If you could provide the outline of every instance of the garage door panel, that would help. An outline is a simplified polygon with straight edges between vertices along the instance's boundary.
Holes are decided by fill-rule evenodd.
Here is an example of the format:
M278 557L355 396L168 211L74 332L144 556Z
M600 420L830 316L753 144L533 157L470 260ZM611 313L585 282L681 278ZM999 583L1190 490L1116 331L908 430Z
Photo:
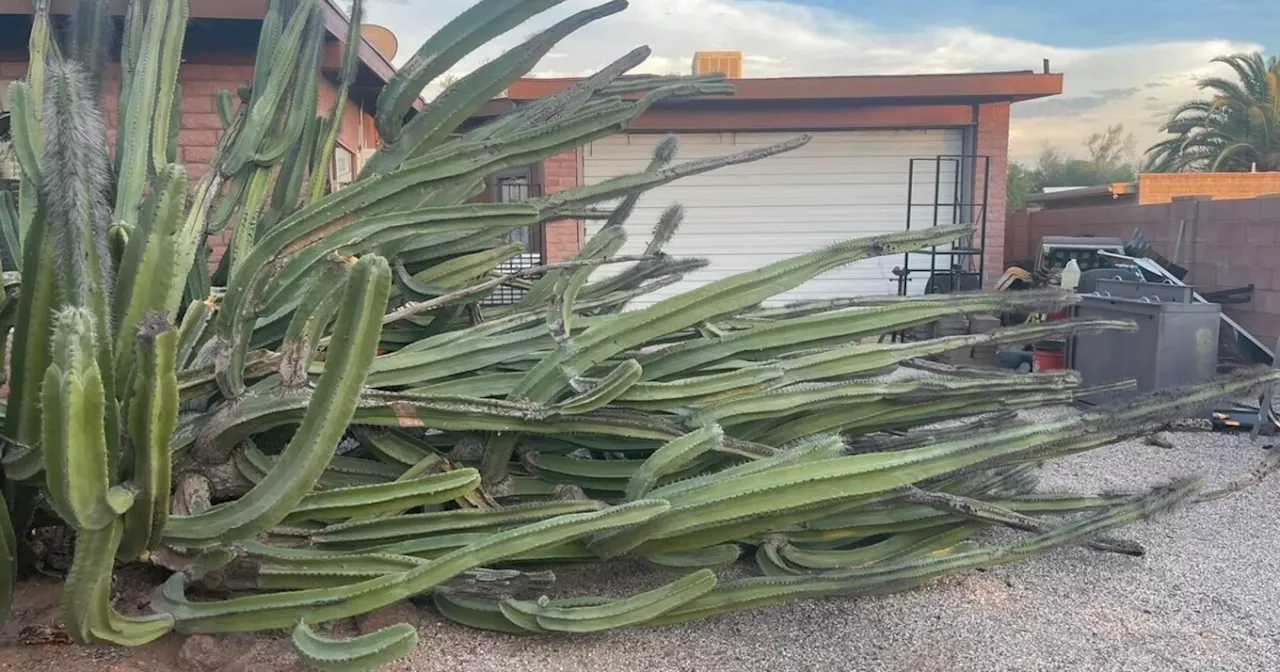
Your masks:
M674 202L685 206L684 224L664 250L674 256L708 258L710 266L688 274L683 281L637 300L636 308L719 279L812 251L841 240L903 231L908 214L908 181L915 203L932 202L937 184L939 201L954 201L955 163L942 162L940 177L934 178L936 161L916 161L913 181L909 174L910 159L960 153L960 131L931 130L816 133L811 144L790 153L683 179L643 194L627 226L628 240L621 254L641 254L661 213ZM799 300L893 293L898 285L892 269L903 264L903 254L860 261L831 271L768 302L774 304ZM584 181L589 184L645 170L662 135L612 136L589 146L584 157ZM677 161L722 155L778 142L794 134L720 133L681 135ZM913 228L931 225L936 219L933 205L910 207ZM936 207L937 223L956 221L955 207ZM593 281L620 272L625 265L608 265L593 272ZM928 256L912 255L912 266L929 266ZM911 293L920 293L927 278L918 276ZM599 229L599 221L587 223L588 235Z

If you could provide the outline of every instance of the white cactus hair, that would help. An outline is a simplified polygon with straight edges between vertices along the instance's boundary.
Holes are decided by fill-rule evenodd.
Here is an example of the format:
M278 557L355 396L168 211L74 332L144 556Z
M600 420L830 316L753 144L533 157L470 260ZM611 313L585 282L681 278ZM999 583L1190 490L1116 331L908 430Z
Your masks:
M96 290L110 293L112 271L106 237L112 215L107 195L112 181L104 118L89 75L79 63L68 59L49 62L42 125L45 142L40 188L45 217L52 233L55 253L61 258L55 269L61 284L83 304L93 289L89 285L89 278L103 278L106 286ZM85 266L92 263L101 267L95 272Z

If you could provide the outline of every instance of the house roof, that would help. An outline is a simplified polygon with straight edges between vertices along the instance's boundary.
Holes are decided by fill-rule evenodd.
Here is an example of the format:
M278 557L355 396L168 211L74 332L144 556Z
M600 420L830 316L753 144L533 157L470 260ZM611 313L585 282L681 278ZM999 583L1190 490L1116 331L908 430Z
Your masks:
M189 0L190 19L219 20L263 20L269 0ZM330 39L325 56L325 66L335 70L341 62L341 52L347 36L349 18L334 0L320 0L323 22ZM395 72L395 67L366 40L362 38L359 50L362 74L375 79L380 85L387 84ZM32 14L32 0L0 0L0 14ZM70 14L74 12L76 0L52 0L51 11L55 14ZM110 11L117 15L124 15L127 0L110 0ZM419 97L414 107L420 110L425 104Z
M1117 201L1126 202L1134 201L1138 192L1138 182L1118 182L1109 184L1060 190L1032 195L1026 198L1026 204L1048 208L1082 207L1105 204Z
M765 78L748 78L731 80L737 91L731 96L714 96L706 99L742 102L831 101L902 103L915 102L935 104L972 103L1004 101L1017 102L1061 94L1063 87L1063 75L1059 73L1035 73L1031 71L948 74ZM508 88L507 99L518 103L551 95L578 82L579 78L522 78Z

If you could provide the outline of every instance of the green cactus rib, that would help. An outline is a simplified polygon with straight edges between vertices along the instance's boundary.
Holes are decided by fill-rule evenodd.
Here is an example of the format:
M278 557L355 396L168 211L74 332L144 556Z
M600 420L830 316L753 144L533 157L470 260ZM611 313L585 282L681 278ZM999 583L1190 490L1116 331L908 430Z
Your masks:
M516 358L533 351L544 350L555 344L545 328L532 328L499 335L476 338L461 338L428 350L404 350L377 358L372 365L369 378L369 386L379 388L414 385L474 371ZM312 371L323 371L323 364L317 364Z
M379 431L366 428L354 428L353 433L369 451L382 460L390 464L410 467L433 455L438 455L433 447L420 437L412 434L390 430Z
M363 41L360 31L364 20L364 0L353 0L350 12L348 30L343 42L344 46L342 66L339 76L338 92L328 116L325 130L319 137L319 147L314 168L311 172L312 179L308 194L308 202L313 202L322 196L327 186L333 157L342 125L342 121L350 90L356 79L360 62L359 51ZM315 139L310 142L304 141L301 146L309 148ZM292 200L291 205L297 202L296 195ZM303 173L300 169L297 174L301 177Z
M227 159L226 170L229 174L238 173L257 156L272 129L272 123L280 111L285 94L291 89L288 85L298 71L300 63L304 63L309 53L314 53L314 48L308 49L314 41L319 15L316 0L298 0L295 10L282 31L265 85L260 91L255 90L245 122ZM312 106L304 114L313 114L316 107Z
M4 627L9 616L13 600L17 577L17 538L4 495L0 491L0 628Z
M603 510L607 507L604 503L590 500L568 500L503 507L494 509L465 509L454 511L403 515L371 520L355 521L330 525L310 535L312 542L322 547L337 548L357 544L369 547L444 533L509 526L554 519L558 517Z
M479 398L491 398L504 397L514 384L518 383L525 374L521 371L511 373L496 373L472 375L436 382L420 387L409 388L405 391L410 394L425 396L463 396Z
M120 518L114 518L105 528L93 530L78 530L72 567L63 586L60 608L61 618L72 638L80 644L115 644L125 646L140 646L165 635L173 628L174 618L168 614L156 614L138 617L129 617L119 614L111 605L111 578L114 560L123 532L123 523Z
M782 377L783 371L772 364L746 367L723 373L698 375L662 382L637 382L618 398L618 404L636 408L667 409L674 405L688 405L695 406L714 401L719 395L732 396L725 393L737 393L748 394Z
M23 179L35 185L40 184L41 176L40 157L43 151L43 136L39 133L38 111L32 104L33 90L27 82L14 81L9 83L7 90L10 116L9 144L17 160ZM36 98L37 102L44 98ZM21 232L25 238L25 230Z
M279 374L282 388L301 389L308 381L308 372L322 336L339 309L343 295L341 291L348 279L351 267L344 260L334 260L327 265L308 291L291 318L280 347Z
M412 276L413 280L419 283L450 289L485 275L525 250L522 243L509 244L454 258L432 266Z
M386 484L396 480L403 473L400 468L375 461L348 457L334 457L327 466L313 490L319 492L355 486ZM276 455L268 456L249 444L235 451L232 458L238 470L247 478L255 484L263 480L279 462L280 456Z
M131 235L119 268L114 306L116 369L125 373L133 367L134 341L138 328L148 311L164 311L171 286L183 281L167 263L174 253L177 232L182 220L187 191L186 171L179 165L167 165L160 171L138 225ZM116 385L123 387L128 382L123 375Z
M752 325L747 329L717 338L695 340L662 350L640 360L646 366L646 380L660 379L748 352L761 353L773 357L804 348L813 348L850 343L859 338L886 333L926 323L952 315L980 313L1029 306L1055 306L1069 303L1074 295L1038 292L1023 300L1013 300L1002 294L981 294L942 301L921 301L835 311Z
M712 423L703 426L685 435L664 444L644 461L627 482L625 493L627 500L635 500L643 497L654 488L661 477L676 473L698 458L722 445L724 440L724 431L719 425Z
M644 309L621 315L611 321L587 329L574 341L572 350L563 347L533 370L512 395L543 399L556 392L564 382L562 368L580 373L619 353L642 344L649 340L705 321L709 316L729 313L758 302L778 292L798 285L823 272L863 258L910 250L936 242L948 242L968 231L968 227L936 227L925 234L910 232L838 243L818 251L718 280L688 292L666 299Z
M177 339L177 332L163 315L151 312L143 322L136 337L137 367L134 373L133 390L127 409L127 429L133 453L133 483L137 490L133 505L124 515L124 534L119 553L122 559L135 559L144 551L154 548L159 542L168 517L171 486L170 442L177 422L178 408L177 376L175 368Z
M54 361L48 368L42 390L43 422L42 442L45 460L46 485L50 502L61 517L81 531L101 530L113 524L134 503L134 490L110 484L115 475L109 458L105 424L105 391L96 360L95 324L88 310L68 307L58 314L53 347Z
M582 459L531 451L525 453L522 459L526 469L544 480L558 484L576 485L586 490L601 493L625 493L628 484L641 471L644 460L604 460ZM663 482L691 477L719 463L723 459L721 454L704 454L682 468L662 477Z
M882 541L850 550L803 550L787 543L778 548L778 554L788 562L805 569L828 569L853 568L872 565L904 557L912 557L950 548L969 538L987 526L980 524L959 524L894 535Z
M306 521L337 521L352 518L365 518L395 513L418 506L444 503L459 498L479 487L479 475L475 469L459 469L452 471L383 484L346 487L326 490L308 495L301 500L283 521L284 526Z
M687 569L706 568L710 569L726 567L736 562L741 556L741 548L738 544L727 543L681 553L665 554L654 554L643 557L644 561L656 567L667 569Z
M42 380L51 362L49 344L53 339L53 323L58 292L55 272L53 236L47 230L41 217L39 223L26 233L22 248L23 260L22 290L19 295L17 320L14 328L10 358L9 394L5 423L5 436L28 449L21 452L35 458L24 462L30 468L15 471L12 452L6 452L4 467L8 479L29 480L38 475L42 424L40 397Z
M835 406L845 411L852 411L867 403L907 394L920 386L915 382L897 383L858 380L849 383L815 384L805 383L789 385L746 397L714 403L699 409L691 415L690 422L697 424L716 422L731 426L761 419L773 419L794 413L805 413Z
M387 553L332 553L302 549L272 547L256 542L247 542L242 545L244 554L222 568L204 573L201 580L204 585L221 590L251 590L256 591L297 590L347 585L365 580L402 572L422 565L424 561L410 556Z
M1065 545L1077 543L1086 538L1161 513L1192 498L1201 486L1199 480L1191 479L1155 489L1132 504L1078 521L1010 547L983 548L938 558L908 559L898 563L863 569L837 571L815 576L750 578L722 583L712 592L651 621L650 625L666 625L798 599L835 595L860 596L902 591L951 573L1009 563Z
M412 625L405 623L395 624L358 637L333 639L321 637L310 628L304 620L300 620L293 631L292 640L301 659L309 666L324 672L366 672L406 656L418 645L418 633Z
M777 515L823 502L839 502L890 491L907 484L1042 448L1064 441L1061 437L1084 431L1077 420L1030 427L1016 427L971 438L892 453L854 455L791 465L735 477L708 479L697 487L683 492L657 494L672 503L672 512L638 528L595 539L590 547L604 558L628 551L642 554L682 550L697 537L705 546L737 537L722 538L724 525L762 515Z
M203 632L254 631L286 627L300 617L312 622L326 622L368 612L410 596L420 594L465 571L523 552L559 544L595 532L640 524L666 511L669 504L660 500L642 500L594 512L560 516L489 536L484 541L457 550L404 573L382 577L343 587L236 598L224 601L195 603L187 601L183 594L186 579L180 574L173 575L158 591L153 606L174 616L180 631L192 633Z
M550 409L559 414L578 414L590 412L604 407L626 392L642 376L642 367L634 360L629 359L624 361L603 377L596 381L587 389L581 393L552 405Z
M188 3L184 0L153 0L147 6L147 16L141 31L136 59L128 65L130 70L129 91L121 95L129 101L128 108L121 108L119 165L114 214L111 224L130 230L135 226L147 177L152 170L159 170L166 162L164 153L168 145L169 106L176 104L174 96L177 77L178 61L187 27Z
M482 532L445 534L411 539L390 544L368 547L368 552L399 554L428 560L432 560L460 548L482 541L490 534L512 528L508 525L495 527ZM503 564L526 562L540 564L551 562L592 562L599 559L579 541L572 541L555 546L536 549L511 556L502 560Z
M422 112L418 114L385 146L370 159L362 174L367 175L389 172L422 149L436 146L452 133L485 103L500 93L517 79L526 74L558 43L570 34L592 22L622 11L629 4L624 0L613 1L573 14L474 70L447 88Z
M707 569L700 569L660 588L605 604L592 606L560 607L551 603L505 600L500 605L502 612L510 618L513 611L523 615L541 630L579 633L594 632L638 625L646 622L712 591L717 582L715 573Z
M497 601L462 594L442 589L437 589L432 594L433 604L437 611L450 620L469 627L518 635L530 635L534 633L515 624L505 617Z
M376 349L383 311L390 291L390 270L386 260L376 256L366 256L357 261L348 282L329 348L329 369L321 377L300 426L283 453L279 463L264 480L239 499L218 505L203 513L189 516L171 516L164 532L165 541L186 546L203 546L251 537L281 522L313 487L323 472L355 410L368 368Z
M381 92L377 101L376 128L386 141L393 141L400 137L404 120L424 88L480 46L548 9L560 4L564 0L480 0L437 31L402 65Z

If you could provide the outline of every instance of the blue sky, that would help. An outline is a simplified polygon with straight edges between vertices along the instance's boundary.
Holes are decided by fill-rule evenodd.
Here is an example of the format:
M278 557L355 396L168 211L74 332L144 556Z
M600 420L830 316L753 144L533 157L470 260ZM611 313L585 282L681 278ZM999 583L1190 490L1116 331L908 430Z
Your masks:
M1066 74L1063 95L1014 105L1010 155L1027 162L1048 144L1070 153L1080 153L1089 134L1118 123L1134 134L1139 151L1160 139L1159 128L1173 106L1198 94L1196 79L1230 72L1209 62L1214 56L1269 47L1280 51L1280 0L1031 0L1021 3L1010 0L633 0L628 10L589 26L563 41L533 70L537 76L579 76L591 73L637 45L648 44L654 55L636 71L665 74L687 73L693 52L700 50L737 50L745 53L747 77L937 73L1040 69L1043 58L1049 58L1054 71ZM398 61L474 0L370 0L370 20L391 27L403 44ZM561 6L485 46L456 69L461 74L563 16L601 0L566 0Z
M802 4L853 14L872 24L891 30L913 30L924 20L935 24L972 26L997 34L1067 47L1101 47L1115 44L1217 38L1241 41L1256 41L1271 49L1280 48L1280 3L1264 0L1084 0L1016 2L1007 0L917 0L909 2L910 12L903 12L908 2L885 0L797 0Z

